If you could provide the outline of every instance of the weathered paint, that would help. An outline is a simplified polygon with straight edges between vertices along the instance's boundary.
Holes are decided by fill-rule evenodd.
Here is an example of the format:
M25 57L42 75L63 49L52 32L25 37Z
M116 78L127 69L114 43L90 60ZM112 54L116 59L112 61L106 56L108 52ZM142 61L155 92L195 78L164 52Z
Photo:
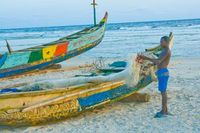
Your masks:
M39 50L35 50L31 52L28 63L31 63L43 60L42 51L41 49L37 49Z
M77 100L76 99L72 99L65 102L60 103L48 106L42 107L26 112L22 113L23 112L15 112L8 115L4 115L0 113L0 125L8 125L7 121L3 121L6 119L9 119L9 125L17 126L30 125L37 125L37 124L53 122L53 121L65 118L77 113L79 109L79 105ZM21 118L23 119L18 119Z
M27 64L29 59L30 54L31 52L29 51L25 51L27 52L21 52L13 53L8 55L6 60L2 66L1 69L9 68L21 65Z
M94 42L93 40L98 40L103 36L104 32L104 27L102 27L102 28L92 33L76 39L72 39L74 40L70 41L69 47L68 45L68 51L71 51L82 47L88 44L90 44Z
M23 68L19 69L21 68L17 69L11 70L7 72L0 73L0 78L8 77L9 76L18 74L23 73L29 71L36 70L37 69L41 69L46 67L50 65L52 63L50 62L46 62L41 64L25 67L27 68Z
M66 54L67 52L69 42L64 42L66 43L58 44L56 50L54 54L54 56L57 56L55 57L60 56Z
M57 45L51 45L53 46L49 46L42 49L43 53L43 59L47 61L51 60L52 57L53 59L54 55L54 54L56 50Z
M2 65L3 65L7 58L7 53L6 53L3 55L2 56L0 59L0 69Z
M104 102L109 100L113 100L115 99L126 95L139 90L139 89L144 88L144 87L152 82L152 80L151 76L147 76L146 78L141 80L138 84L137 86L130 88L125 85L121 86L118 87L104 92L99 93L86 97L82 98L78 98L79 103L82 109L87 108L89 108L96 105Z

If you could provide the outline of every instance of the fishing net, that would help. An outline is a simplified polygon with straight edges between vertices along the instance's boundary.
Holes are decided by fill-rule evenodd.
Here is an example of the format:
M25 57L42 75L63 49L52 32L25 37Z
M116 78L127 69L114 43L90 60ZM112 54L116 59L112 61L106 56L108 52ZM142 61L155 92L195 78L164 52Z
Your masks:
M66 78L54 80L45 80L27 85L26 86L18 87L19 90L24 91L30 91L41 90L59 88L68 88L66 87L77 85L89 83L100 84L98 83L108 82L125 81L125 82L128 86L132 87L138 84L139 81L146 76L150 74L153 76L155 72L155 67L151 65L152 64L148 61L146 61L139 59L139 57L135 55L136 56L133 56L129 57L127 66L123 71L116 73L111 74L106 76L100 76L84 77L80 77ZM149 57L152 57L152 54L142 53Z

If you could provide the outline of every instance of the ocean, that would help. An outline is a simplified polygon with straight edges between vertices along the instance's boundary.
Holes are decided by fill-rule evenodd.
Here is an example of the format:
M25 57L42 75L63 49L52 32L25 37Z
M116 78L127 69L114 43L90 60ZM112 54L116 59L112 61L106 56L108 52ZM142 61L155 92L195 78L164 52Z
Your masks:
M102 43L93 49L79 56L82 57L112 57L116 58L125 57L131 54L134 54L142 51L146 48L150 48L155 46L159 44L160 37L166 35L167 35L171 32L173 32L175 36L175 44L173 50L173 57L200 57L200 19L192 19L190 20L175 20L163 21L141 22L118 23L112 24L108 24L105 36ZM47 27L29 28L7 29L0 29L0 53L7 51L6 46L5 39L8 40L13 50L17 50L38 45L59 39L61 37L71 34L91 25L81 25L79 26L61 26Z

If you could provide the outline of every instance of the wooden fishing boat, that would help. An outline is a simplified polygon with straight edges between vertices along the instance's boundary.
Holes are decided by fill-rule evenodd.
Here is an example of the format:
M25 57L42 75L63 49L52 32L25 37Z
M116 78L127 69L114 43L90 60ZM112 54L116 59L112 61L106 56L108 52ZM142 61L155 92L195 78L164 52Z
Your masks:
M59 40L42 45L21 50L6 53L1 56L0 59L0 78L2 78L23 73L34 70L42 69L73 57L85 52L94 47L98 45L102 40L104 36L106 23L107 21L108 14L106 13L104 17L100 22L100 23L92 27L88 28L76 33L60 39Z
M61 89L48 90L42 91L26 92L10 94L6 94L0 95L0 125L13 126L23 126L43 124L55 121L64 119L78 114L89 109L91 109L101 105L119 100L132 94L143 88L152 82L151 76L148 76L142 80L138 85L132 88L127 87L124 81L103 83L101 84L87 84Z
M139 65L140 69L139 74L140 74L140 78L138 82L135 86L128 86L124 80L110 82L98 83L86 83L59 89L45 90L29 92L24 92L12 93L4 94L0 95L0 125L19 126L44 124L55 121L64 119L78 114L90 109L109 103L114 102L121 99L126 97L142 89L153 82L155 80L150 70L149 69L155 66L149 66L149 62L146 61ZM144 54L151 55L155 57L159 56L162 49L160 47L158 51L157 47L156 49L151 49L147 50ZM172 40L174 35L170 34ZM145 71L148 73L141 74ZM153 68L153 72L157 71Z

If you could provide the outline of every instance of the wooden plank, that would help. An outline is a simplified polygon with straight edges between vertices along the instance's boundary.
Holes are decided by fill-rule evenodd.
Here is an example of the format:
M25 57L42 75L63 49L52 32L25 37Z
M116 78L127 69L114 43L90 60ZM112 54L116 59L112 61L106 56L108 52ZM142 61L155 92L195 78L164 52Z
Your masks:
M33 76L40 75L48 73L60 72L73 71L78 70L82 68L86 68L91 67L93 66L90 64L85 64L87 65L73 66L69 67L60 69L56 69L46 68L41 70L37 70L31 71L24 73L8 77L2 78L0 78L0 81L15 79L20 78L24 78L28 76L29 78L29 76Z

